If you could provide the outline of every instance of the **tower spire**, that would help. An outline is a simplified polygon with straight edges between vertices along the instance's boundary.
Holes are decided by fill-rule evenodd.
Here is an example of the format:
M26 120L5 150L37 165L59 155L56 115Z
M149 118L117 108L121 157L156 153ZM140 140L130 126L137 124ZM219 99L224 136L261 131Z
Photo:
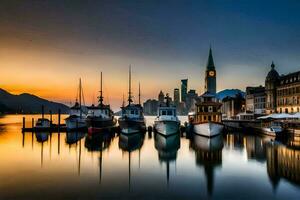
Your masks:
M212 54L212 50L211 46L210 46L208 59L206 68L208 69L206 70L214 70L215 68L215 67Z

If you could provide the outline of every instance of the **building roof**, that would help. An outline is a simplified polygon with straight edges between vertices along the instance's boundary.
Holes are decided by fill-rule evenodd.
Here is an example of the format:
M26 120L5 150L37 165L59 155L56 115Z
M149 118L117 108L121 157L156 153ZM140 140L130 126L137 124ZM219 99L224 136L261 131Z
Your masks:
M212 54L212 50L210 47L209 54L209 55L206 68L208 69L206 70L215 70L215 67Z
M275 69L275 65L272 61L271 68L270 72L269 70L267 77L266 78L266 80L278 80L280 77L278 73Z

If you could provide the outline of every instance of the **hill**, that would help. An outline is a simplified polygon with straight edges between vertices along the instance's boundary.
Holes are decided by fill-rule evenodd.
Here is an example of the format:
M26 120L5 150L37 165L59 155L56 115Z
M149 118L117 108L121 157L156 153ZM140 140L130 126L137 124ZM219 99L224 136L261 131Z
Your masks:
M245 92L242 91L238 89L226 89L224 90L223 90L217 93L217 98L219 98L221 100L228 96L230 97L234 97L238 94L240 93L245 99Z
M40 113L42 105L44 105L45 109L45 113L48 113L51 109L53 113L57 113L59 108L60 109L62 113L67 113L69 109L69 107L63 104L50 101L41 98L31 94L25 93L18 95L14 95L0 88L0 112L3 113Z

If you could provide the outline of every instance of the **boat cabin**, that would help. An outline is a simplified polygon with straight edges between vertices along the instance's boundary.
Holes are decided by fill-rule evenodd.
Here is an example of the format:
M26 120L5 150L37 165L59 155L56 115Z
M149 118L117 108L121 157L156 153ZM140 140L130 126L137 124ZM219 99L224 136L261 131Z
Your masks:
M196 110L193 118L193 122L196 123L203 123L212 122L221 123L222 117L221 110L221 106L222 104L216 99L215 95L214 95L207 92L201 96L200 97L197 102L196 105Z
M158 110L158 116L176 116L176 107L159 107Z
M143 111L142 107L138 104L134 105L135 104L131 104L125 107L121 107L122 109L122 116L132 118L139 118L143 117Z
M88 116L93 117L99 117L108 118L113 116L113 114L112 110L111 110L109 105L100 105L100 104L97 106L91 105L93 106L88 107Z

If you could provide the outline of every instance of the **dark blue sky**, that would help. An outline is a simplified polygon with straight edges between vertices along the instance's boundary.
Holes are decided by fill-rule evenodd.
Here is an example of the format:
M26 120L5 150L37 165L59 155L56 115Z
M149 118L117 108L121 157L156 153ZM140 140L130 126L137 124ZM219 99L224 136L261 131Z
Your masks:
M0 41L2 45L2 53L5 48L17 48L21 50L43 51L43 56L51 56L58 55L60 61L66 56L65 62L78 59L77 64L86 60L84 68L77 65L76 69L96 68L97 62L87 62L98 58L104 60L107 68L113 68L117 71L127 67L130 63L136 66L135 70L140 79L148 79L140 76L146 73L150 75L168 73L166 78L170 83L162 81L162 88L172 90L174 84L178 84L178 79L188 77L191 81L191 86L197 89L203 87L203 75L210 45L212 46L216 66L218 73L218 91L227 87L243 89L247 85L262 84L273 59L280 74L299 70L300 53L300 1L283 1L229 0L162 1L155 0L127 1L80 1L70 0L34 1L2 0L0 4ZM158 78L165 78L161 74Z

